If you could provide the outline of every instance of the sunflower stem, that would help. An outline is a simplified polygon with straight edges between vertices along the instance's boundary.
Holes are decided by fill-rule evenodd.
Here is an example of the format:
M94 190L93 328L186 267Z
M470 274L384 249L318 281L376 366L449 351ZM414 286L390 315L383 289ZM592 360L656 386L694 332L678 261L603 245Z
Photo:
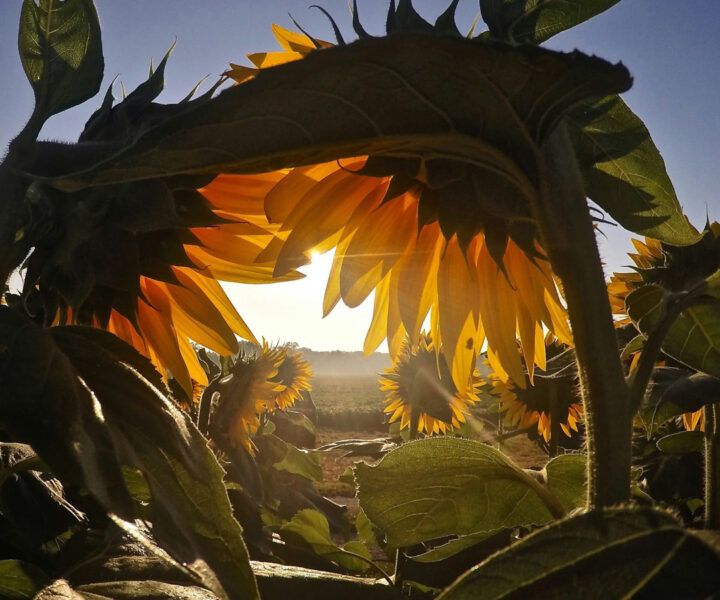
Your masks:
M705 464L705 529L720 530L720 404L704 406L705 430L704 458Z
M558 442L561 429L560 426L560 405L558 391L557 387L553 381L551 381L549 386L550 400L550 429L549 456L552 458L558 455Z
M533 211L538 222L542 241L555 273L560 277L573 333L586 422L588 457L588 509L598 509L626 501L630 496L631 438L631 415L628 404L629 390L624 378L602 266L595 238L595 232L586 201L582 180L570 140L564 125L560 124L545 143L538 158L540 192L533 200Z

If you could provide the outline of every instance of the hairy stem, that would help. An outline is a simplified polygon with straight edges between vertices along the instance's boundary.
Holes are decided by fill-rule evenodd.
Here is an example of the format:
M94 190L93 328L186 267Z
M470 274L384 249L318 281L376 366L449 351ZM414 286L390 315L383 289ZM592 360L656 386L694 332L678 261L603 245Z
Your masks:
M572 147L564 127L560 125L544 145L540 158L540 192L534 200L533 207L540 229L542 241L554 271L561 279L573 334L585 413L588 453L588 508L602 508L626 501L630 496L631 435L631 415L628 404L629 390L624 378L603 271L596 243L594 230L587 206L581 178Z
M720 404L704 406L705 428L705 446L704 450L705 468L705 529L720 530Z

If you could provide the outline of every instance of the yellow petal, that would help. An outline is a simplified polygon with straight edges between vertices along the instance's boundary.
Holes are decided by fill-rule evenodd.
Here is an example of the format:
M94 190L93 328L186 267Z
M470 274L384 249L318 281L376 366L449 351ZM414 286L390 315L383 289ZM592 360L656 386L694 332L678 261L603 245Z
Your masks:
M380 282L375 289L374 306L372 320L364 342L364 354L369 355L375 351L380 344L385 338L387 333L390 275L389 273Z

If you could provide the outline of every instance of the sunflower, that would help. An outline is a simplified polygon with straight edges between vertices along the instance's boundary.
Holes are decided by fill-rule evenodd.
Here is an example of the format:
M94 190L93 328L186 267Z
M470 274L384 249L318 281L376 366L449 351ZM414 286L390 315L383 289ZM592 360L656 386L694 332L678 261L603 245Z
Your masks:
M16 243L27 256L20 304L44 324L80 324L106 328L150 358L164 376L169 372L192 399L194 386L209 383L189 340L194 341L226 356L238 351L236 335L255 342L255 338L220 286L218 280L246 283L263 283L300 277L295 271L276 279L272 264L255 261L258 253L273 239L275 226L269 224L257 195L269 191L283 177L281 172L255 177L248 184L241 178L202 176L171 177L62 192L39 183L28 193L25 220L16 235ZM80 143L105 144L123 142L162 120L209 98L212 93L173 106L154 103L161 86L166 57L147 80L115 106L110 89L102 105L90 118L80 136ZM254 193L250 199L237 188Z
M625 299L633 290L646 284L656 283L673 292L678 292L689 289L715 272L720 268L720 223L715 222L707 224L702 238L695 244L683 247L678 247L666 245L655 239L647 238L643 241L631 239L637 252L628 254L636 266L633 273L614 273L608 285L608 291L613 311L618 317L618 324L628 323L631 319L626 315ZM689 430L704 429L704 421L703 410L682 415L684 427ZM634 368L640 353L636 353L630 366L630 371Z
M578 424L583 421L583 408L577 392L578 387L576 373L573 367L574 359L561 345L548 338L546 353L549 358L547 362L548 371L536 375L532 385L527 381L524 387L516 385L513 381L499 377L494 373L490 375L489 380L492 385L492 393L497 399L500 411L505 413L504 424L521 429L527 429L536 424L538 433L548 443L551 437L553 413L557 410L560 428L567 437L572 437L572 432L578 432Z
M310 364L304 360L301 351L291 352L288 347L280 347L282 359L277 368L277 374L270 381L283 387L274 397L272 409L282 410L290 407L301 398L302 392L311 390L311 384L312 372Z
M211 429L214 433L214 438L226 438L232 447L242 446L250 452L254 452L251 436L256 433L260 425L260 415L275 406L275 400L284 390L285 386L277 382L278 369L285 359L283 351L276 347L270 347L264 341L262 346L253 352L240 354L235 361L228 375L220 379L213 387L218 394L217 406L211 420Z
M442 342L444 358L458 390L469 386L474 362L485 342L492 367L498 373L524 383L524 371L517 349L516 335L521 341L531 380L535 364L545 368L543 336L546 327L565 343L572 342L565 309L548 263L537 240L537 232L525 197L497 176L473 166L446 159L404 159L372 155L301 167L280 174L276 185L263 193L259 187L255 199L263 201L268 220L277 226L275 236L257 258L260 264L274 263L274 275L282 276L309 262L311 254L336 249L323 303L324 316L341 300L351 308L360 304L374 291L373 317L363 348L369 354L386 338L393 358L400 356L406 334L415 347L421 340L421 329L429 313L436 354ZM273 25L282 52L248 55L255 68L232 65L227 74L241 84L261 69L298 59L329 44Z
M461 390L456 387L444 360L438 360L431 336L421 331L419 342L414 345L408 337L402 341L401 349L392 366L383 371L384 377L379 380L381 391L386 392L384 412L389 415L388 422L393 423L399 420L401 429L408 428L417 418L417 432L425 432L429 435L443 434L465 423L470 406L476 403L475 388L480 380L475 370L472 382Z

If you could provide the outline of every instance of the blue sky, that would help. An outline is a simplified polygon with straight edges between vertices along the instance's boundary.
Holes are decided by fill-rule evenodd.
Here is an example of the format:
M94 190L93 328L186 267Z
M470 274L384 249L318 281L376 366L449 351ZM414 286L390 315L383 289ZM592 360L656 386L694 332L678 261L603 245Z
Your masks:
M702 227L707 213L711 220L720 220L720 168L716 163L720 154L720 78L717 73L720 60L717 26L720 21L720 3L716 0L687 0L683 2L648 0L623 0L609 11L576 28L551 39L545 46L562 50L577 49L626 64L634 77L634 87L623 97L647 125L666 162L669 173L686 213L696 226ZM204 75L218 76L230 61L243 63L245 53L277 49L269 25L274 22L293 29L288 12L308 31L323 39L333 40L328 21L308 4L319 3L335 16L347 39L353 39L346 0L267 0L260 2L237 0L95 0L102 23L106 66L103 91L116 74L129 90L146 77L150 59L159 60L176 38L178 42L166 71L166 91L162 97L167 103L182 98ZM338 307L328 318L321 320L321 300L329 259L325 255L307 269L308 277L304 281L264 286L228 286L231 297L256 334L273 340L292 341L317 349L360 350L371 315L368 303L355 310ZM21 0L0 0L0 72L4 73L0 93L0 148L4 149L32 111L32 94L17 57L16 40ZM89 113L99 105L99 97L49 120L42 137L66 140L75 139ZM609 271L627 264L630 235L617 227L605 227L600 249ZM383 0L359 0L359 11L368 32L381 34L387 3ZM460 30L467 30L478 12L478 0L460 0L457 19ZM430 21L446 7L445 0L415 0L416 9Z

